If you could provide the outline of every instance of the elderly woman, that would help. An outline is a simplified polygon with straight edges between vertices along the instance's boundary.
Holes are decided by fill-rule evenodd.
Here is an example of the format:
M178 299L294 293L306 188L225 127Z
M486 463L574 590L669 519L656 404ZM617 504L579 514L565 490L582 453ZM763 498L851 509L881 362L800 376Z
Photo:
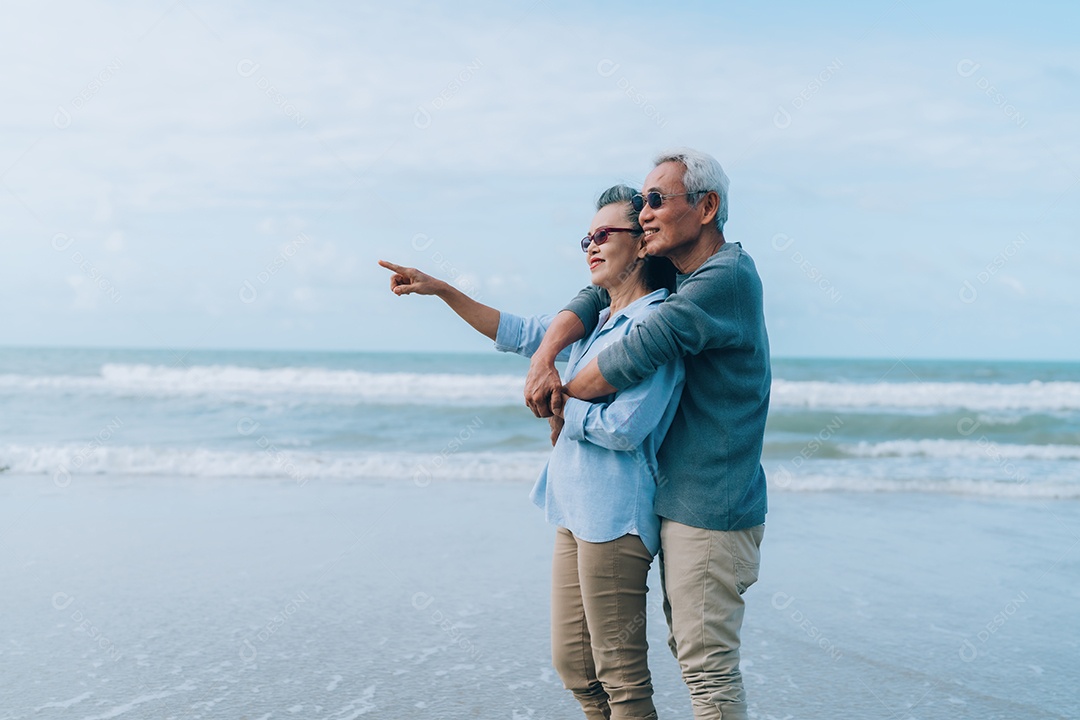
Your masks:
M552 584L552 660L563 682L581 704L587 718L655 718L645 630L647 576L652 559L659 550L659 520L652 510L658 476L655 456L675 413L684 380L682 360L660 367L653 376L598 403L565 398L561 432L554 427L554 448L530 496L557 528L554 552ZM612 301L600 314L595 332L564 350L566 382L608 345L657 308L674 286L674 267L665 259L646 256L642 230L630 201L637 191L621 184L602 193L588 235L581 240L593 283L607 291ZM478 303L447 283L416 270L381 261L381 265L394 272L390 287L395 294L437 295L474 328L494 341L496 349L532 356L553 316L521 318Z

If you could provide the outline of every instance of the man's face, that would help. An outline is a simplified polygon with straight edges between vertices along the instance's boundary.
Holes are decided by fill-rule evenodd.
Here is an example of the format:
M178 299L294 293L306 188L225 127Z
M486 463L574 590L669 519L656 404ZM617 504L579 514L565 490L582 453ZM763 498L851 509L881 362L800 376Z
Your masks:
M665 256L697 241L702 232L703 203L699 202L697 208L691 205L687 195L664 198L660 207L654 209L646 203L639 215L639 221L645 231L646 250L650 255ZM665 195L685 193L686 189L683 183L685 166L677 162L665 162L655 167L645 179L642 195L655 191Z

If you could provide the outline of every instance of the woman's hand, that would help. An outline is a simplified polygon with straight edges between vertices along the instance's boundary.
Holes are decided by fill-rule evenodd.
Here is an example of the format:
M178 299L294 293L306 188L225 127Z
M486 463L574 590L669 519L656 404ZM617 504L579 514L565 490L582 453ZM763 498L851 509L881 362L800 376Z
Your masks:
M390 290L398 296L410 294L431 295L437 294L445 288L446 282L428 275L414 268L401 266L379 259L378 264L394 273L390 280Z
M538 418L550 418L555 411L556 397L560 395L563 385L562 380L554 364L553 360L537 352L532 357L524 388L526 404Z
M499 311L476 301L451 284L428 275L414 268L401 266L379 259L378 264L394 273L390 281L390 289L396 295L418 294L423 295L436 295L473 328L493 341L497 339L499 324L501 315Z
M550 439L554 447L564 427L564 408L567 397L560 383L559 389L554 392L551 396L551 408L553 413L548 419L551 432Z
M550 439L553 447L555 446L564 426L564 418L557 415L553 415L548 418L550 430L551 430Z

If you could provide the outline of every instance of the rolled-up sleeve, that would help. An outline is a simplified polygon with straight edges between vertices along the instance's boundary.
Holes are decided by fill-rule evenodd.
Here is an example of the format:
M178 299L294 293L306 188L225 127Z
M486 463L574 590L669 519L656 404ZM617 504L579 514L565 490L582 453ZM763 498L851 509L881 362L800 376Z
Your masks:
M494 345L495 349L501 352L512 352L529 358L535 353L542 341L547 330L555 316L551 315L524 317L504 312L500 312L499 324ZM568 360L570 349L566 348L557 356L556 360L563 361Z

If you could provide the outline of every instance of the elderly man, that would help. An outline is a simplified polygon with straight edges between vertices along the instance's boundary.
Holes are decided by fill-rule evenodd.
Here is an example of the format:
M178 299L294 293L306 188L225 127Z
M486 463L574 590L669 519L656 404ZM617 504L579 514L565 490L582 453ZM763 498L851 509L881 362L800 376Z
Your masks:
M658 157L635 202L650 254L668 257L679 271L678 290L622 341L609 346L563 389L553 362L558 351L593 330L600 310L608 301L602 290L593 286L583 290L553 322L532 362L526 385L526 402L540 418L561 414L563 393L590 400L640 382L677 355L685 358L686 384L676 416L658 454L659 474L655 510L661 517L661 573L670 644L690 690L695 718L734 720L748 717L739 663L740 632L744 613L743 592L757 580L766 509L766 480L760 462L771 384L769 348L763 313L761 282L753 261L738 243L727 243L722 232L728 213L728 180L716 158L684 148Z

